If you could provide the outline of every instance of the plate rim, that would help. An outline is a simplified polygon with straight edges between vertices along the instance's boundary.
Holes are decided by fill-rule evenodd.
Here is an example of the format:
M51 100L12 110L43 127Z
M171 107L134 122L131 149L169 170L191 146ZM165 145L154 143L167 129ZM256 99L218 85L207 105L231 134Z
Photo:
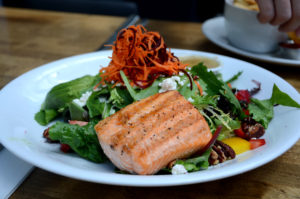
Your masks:
M142 182L135 182L131 180L128 182L124 179L130 176L119 175L121 181L111 180L101 180L93 178L87 179L81 176L78 176L71 172L61 171L38 164L33 160L35 158L25 158L18 154L6 142L6 140L3 140L0 133L0 140L7 149L15 155L36 166L54 173L76 179L83 180L91 182L107 184L114 185L122 185L140 187L152 187L173 186L177 186L191 184L207 182L224 178L232 176L246 172L261 166L268 163L278 157L284 153L294 145L298 140L294 139L293 143L286 144L284 149L278 154L274 155L267 160L265 160L247 165L244 169L222 174L209 179L204 179L204 180L193 177L188 179L186 176L191 176L198 172L188 174L179 176L177 174L176 176L168 175L167 176L174 179L172 181L162 182L154 182L159 179L156 177L160 178L165 175L156 175L157 177L153 176L149 177L154 179L148 182L140 183ZM13 84L13 82L18 81L18 79L29 74L33 71L40 70L48 68L53 64L57 64L63 61L77 59L84 57L96 57L102 54L104 55L111 52L111 50L106 50L108 51L95 52L77 55L61 59L45 64L26 72L13 80L3 87L3 88L0 92L0 102L2 97L2 96L6 89L9 89L9 85ZM227 56L207 52L190 50L180 49L171 49L176 55L176 52L181 54L188 53L206 55L213 57L223 58L232 60L249 64L253 67L258 68L275 76L283 81L293 89L293 92L298 92L295 88L286 81L277 75L263 68L248 62ZM138 176L132 175L130 178L134 180L136 178L143 178L146 176ZM115 177L117 175L114 173Z

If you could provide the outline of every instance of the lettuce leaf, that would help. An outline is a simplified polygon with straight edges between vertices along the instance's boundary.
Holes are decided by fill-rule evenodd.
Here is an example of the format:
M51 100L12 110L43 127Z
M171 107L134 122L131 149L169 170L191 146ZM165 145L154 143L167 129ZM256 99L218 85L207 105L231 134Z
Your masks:
M130 95L133 99L134 101L138 101L142 99L146 98L155 94L159 92L159 85L160 81L157 80L152 83L152 85L145 89L141 90L135 90L130 84L128 79L122 70L121 72L120 70L120 74L125 85Z
M49 132L49 136L52 140L59 141L64 144L68 144L78 155L88 160L99 163L106 161L106 157L103 152L98 140L94 127L97 123L97 120L93 120L84 126L74 125L69 124L58 121L54 125L50 127Z
M242 73L244 72L240 71L238 73L234 75L229 79L226 81L225 80L226 85L228 83L230 83L238 79L241 74L242 76Z
M207 169L209 167L209 163L208 161L211 151L211 149L208 149L204 154L198 157L186 159L184 160L178 160L175 162L175 166L177 164L183 165L188 172L192 172Z
M273 108L273 104L271 100L260 100L253 98L252 97L251 102L248 106L249 113L252 114L254 120L260 123L265 127L263 128L267 128L269 123L273 117L274 113Z
M224 113L221 109L217 107L217 101L219 96L217 95L213 96L205 95L203 96L197 95L192 97L193 101L192 103L200 112L205 118L212 132L216 130L217 126L222 125L223 127L218 139L221 140L232 136L234 128L235 129L241 128L240 127L240 122L231 118L229 114Z
M253 119L260 123L266 128L267 128L269 123L272 119L274 115L273 106L277 104L283 105L284 106L288 106L298 108L300 108L300 104L299 104L295 101L287 94L283 92L278 88L276 84L274 84L271 98L270 99L262 100L254 99L256 98L251 98L251 102L248 107L249 112L253 115Z
M190 86L190 82L187 76L183 76L182 78L181 76L181 81L186 82L183 85L178 87L178 90L181 95L185 97L185 99L194 98L197 96L198 96L198 89L195 83L193 81L193 88L191 91L189 84Z
M199 64L192 67L191 72L194 76L198 76L206 85L206 86L204 91L210 96L218 95L222 95L226 98L227 98L230 103L233 113L239 116L241 116L243 112L239 102L226 83L221 80L219 80L213 72L208 70L202 63Z
M300 104L299 104L295 101L287 94L283 92L278 88L276 84L274 84L272 94L272 96L270 100L272 101L273 105L278 104L285 106L296 107L296 108L300 108Z
M128 89L124 89L116 87L110 91L110 97L108 101L109 102L113 104L113 105L119 109L123 108L132 103L133 101L133 100L128 91L126 90Z

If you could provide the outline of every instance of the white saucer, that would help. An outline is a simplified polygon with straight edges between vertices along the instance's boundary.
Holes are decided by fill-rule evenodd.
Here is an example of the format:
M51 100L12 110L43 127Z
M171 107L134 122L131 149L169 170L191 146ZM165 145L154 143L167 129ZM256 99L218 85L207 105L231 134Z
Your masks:
M205 21L202 27L203 32L206 37L212 42L217 45L234 53L253 59L271 63L276 64L292 66L300 67L300 60L295 60L278 57L277 57L276 53L272 53L262 54L254 53L243 50L231 45L228 40L226 36L225 24L225 20L224 17L216 17Z

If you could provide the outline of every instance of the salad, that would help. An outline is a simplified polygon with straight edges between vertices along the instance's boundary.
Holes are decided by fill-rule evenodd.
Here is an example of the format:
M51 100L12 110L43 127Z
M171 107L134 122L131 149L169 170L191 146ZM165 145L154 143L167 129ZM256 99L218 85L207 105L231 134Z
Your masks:
M211 138L207 144L188 157L175 159L164 166L158 173L166 173L179 174L198 171L234 158L239 154L266 144L264 139L261 139L273 117L273 108L277 105L282 105L300 108L299 104L282 91L274 84L271 99L259 100L253 96L260 91L260 82L253 80L254 89L248 90L241 90L231 87L231 83L240 77L242 71L227 80L223 80L221 75L211 71L202 63L192 66L184 64L167 48L162 37L157 32L150 32L141 26L130 26L119 33L116 41L112 46L113 51L110 64L106 67L100 69L99 73L92 76L88 75L54 86L48 93L40 111L36 113L35 120L42 125L47 125L53 121L43 134L49 143L59 143L63 152L75 152L81 157L97 163L102 163L110 160L100 145L95 127L99 122L111 117L132 104L158 94L176 90L203 116L212 134ZM125 172L117 169L117 172Z

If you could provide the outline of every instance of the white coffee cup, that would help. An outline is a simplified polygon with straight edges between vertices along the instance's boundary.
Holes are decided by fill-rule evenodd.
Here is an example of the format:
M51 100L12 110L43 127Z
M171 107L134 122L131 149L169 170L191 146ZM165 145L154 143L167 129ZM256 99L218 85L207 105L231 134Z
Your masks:
M287 36L286 34L278 31L278 27L267 24L262 24L258 21L257 16L258 12L237 7L233 4L233 0L225 0L225 7L224 11L225 21L225 26L227 34L227 37L232 45L238 48L248 51L258 53L266 53L274 51L279 47L278 43L286 40Z

